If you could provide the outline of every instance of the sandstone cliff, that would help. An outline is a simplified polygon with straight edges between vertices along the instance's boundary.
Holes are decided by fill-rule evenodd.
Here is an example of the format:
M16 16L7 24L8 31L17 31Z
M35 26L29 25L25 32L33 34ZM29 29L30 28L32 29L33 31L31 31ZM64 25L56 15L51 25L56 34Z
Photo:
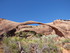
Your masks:
M56 34L61 37L66 37L70 38L70 20L56 20L51 23L42 23L33 21L29 21L21 23L19 23L11 21L4 19L0 18L0 36L1 36L5 33L9 33L14 35L15 32L26 31L36 31L34 32L46 35ZM37 26L28 25L29 24L41 24Z

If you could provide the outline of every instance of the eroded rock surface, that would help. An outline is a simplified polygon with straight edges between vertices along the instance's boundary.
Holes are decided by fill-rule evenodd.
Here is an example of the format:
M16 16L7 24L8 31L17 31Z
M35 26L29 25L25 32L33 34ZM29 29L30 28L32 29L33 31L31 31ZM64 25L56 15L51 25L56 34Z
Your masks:
M22 31L36 31L34 32L46 35L56 34L61 37L64 36L62 37L66 37L70 38L70 20L55 20L54 22L50 23L42 23L33 21L29 21L21 23L19 23L11 21L4 19L0 18L0 36L5 33L11 33L9 34ZM28 25L29 24L41 24L37 26Z

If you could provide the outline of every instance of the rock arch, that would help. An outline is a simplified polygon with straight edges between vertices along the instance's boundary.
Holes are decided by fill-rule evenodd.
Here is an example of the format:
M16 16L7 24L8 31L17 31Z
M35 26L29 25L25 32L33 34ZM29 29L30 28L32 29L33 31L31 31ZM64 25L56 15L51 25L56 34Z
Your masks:
M45 25L51 27L54 31L55 29L55 33L61 37L65 36L64 35L58 28L53 25L46 24L38 22L32 21L28 21L20 24L21 25L25 25L32 24L36 24Z

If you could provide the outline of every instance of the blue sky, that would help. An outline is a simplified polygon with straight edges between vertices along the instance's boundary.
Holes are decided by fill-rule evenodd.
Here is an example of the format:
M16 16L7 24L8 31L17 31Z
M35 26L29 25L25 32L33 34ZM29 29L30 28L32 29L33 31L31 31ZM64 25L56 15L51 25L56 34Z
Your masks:
M18 22L22 22L31 20L45 23L51 22L57 19L70 19L70 0L0 0L0 18L4 18L10 20Z

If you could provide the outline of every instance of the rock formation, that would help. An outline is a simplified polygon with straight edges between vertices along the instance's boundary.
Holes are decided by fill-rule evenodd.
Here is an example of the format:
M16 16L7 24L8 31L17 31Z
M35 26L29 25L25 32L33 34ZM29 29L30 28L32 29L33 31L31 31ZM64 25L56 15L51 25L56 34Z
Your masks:
M55 20L54 22L50 23L42 23L33 21L29 21L21 23L19 23L11 21L4 19L0 18L0 36L1 36L5 33L9 33L13 35L14 35L15 31L17 34L17 32L24 31L36 31L34 32L46 35L56 34L61 37L66 37L70 38L70 20L64 20L58 19L60 20ZM37 26L28 25L29 24L41 24Z

